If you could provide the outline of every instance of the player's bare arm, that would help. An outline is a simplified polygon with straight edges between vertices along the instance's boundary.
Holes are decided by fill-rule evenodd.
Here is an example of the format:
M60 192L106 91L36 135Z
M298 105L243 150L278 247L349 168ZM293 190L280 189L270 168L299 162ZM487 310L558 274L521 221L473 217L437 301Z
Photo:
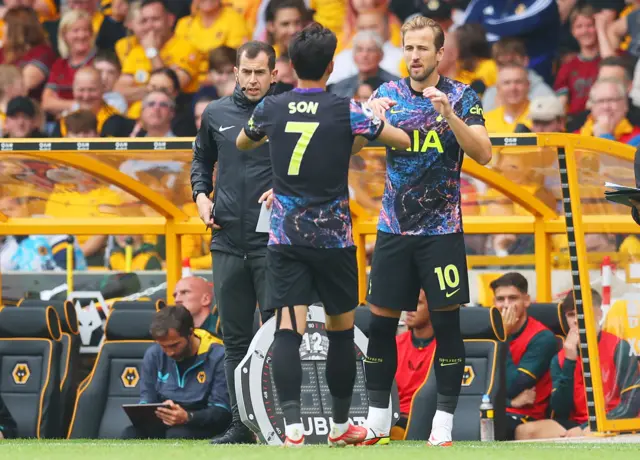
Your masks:
M385 104L381 104L375 111L371 106L371 100L362 105L372 116L378 118L383 124L382 129L377 138L381 142L395 149L402 151L408 149L411 145L411 140L408 134L402 129L393 126L386 120L386 110L381 110L384 105L392 106L396 104L391 100L387 98L374 99L379 100Z
M240 150L245 151L254 149L264 144L268 140L267 136L262 137L260 140L256 141L253 140L247 136L244 130L241 130L236 140L236 147Z
M469 126L461 119L455 113L446 94L433 87L428 87L423 92L423 96L430 99L436 111L444 117L454 134L464 152L481 165L486 165L491 160L492 156L491 143L486 128L481 125L475 125Z

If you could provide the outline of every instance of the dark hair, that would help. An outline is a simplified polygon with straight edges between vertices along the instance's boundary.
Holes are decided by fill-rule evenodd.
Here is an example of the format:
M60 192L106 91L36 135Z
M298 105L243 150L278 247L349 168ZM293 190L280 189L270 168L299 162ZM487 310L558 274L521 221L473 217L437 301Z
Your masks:
M497 288L504 287L515 287L519 291L524 294L528 294L528 282L526 278L521 274L517 272L508 272L490 283L491 289L495 292Z
M111 64L117 68L119 73L121 70L121 64L117 56L113 51L109 50L99 50L94 59L94 63L99 62L106 62Z
M574 292L572 289L567 295L562 302L561 306L561 310L564 315L572 312L576 310ZM595 308L601 308L602 302L602 297L595 289L591 288L592 301Z
M493 46L493 58L495 59L499 56L505 54L515 54L524 57L528 57L526 47L524 43L521 39L508 37L498 40Z
M229 65L233 66L237 63L238 53L236 49L226 46L220 46L216 48L211 50L210 49L208 56L209 70L215 70L219 72L226 66Z
M155 339L165 337L171 329L175 329L181 337L189 338L194 328L193 316L182 304L174 307L165 308L154 314L150 328L150 334Z
M270 22L274 21L277 12L282 9L293 8L298 10L303 18L304 21L310 13L306 6L303 0L271 0L267 6L265 10L265 21Z
M240 68L240 62L243 56L245 56L250 59L254 59L262 52L266 53L268 57L268 66L270 71L274 71L275 67L276 55L275 50L272 46L264 42L258 41L251 41L242 45L237 52L236 63L236 67Z
M142 0L140 4L141 9L149 5L158 3L161 4L166 12L170 12L170 10L166 1L167 0Z
M599 69L606 66L615 67L622 67L625 71L625 76L629 81L633 79L633 71L629 59L619 56L609 56L601 60L599 64Z
M491 59L491 47L486 38L486 32L483 26L479 24L464 24L455 30L457 43L459 51L459 59L462 69L469 71L474 71L480 59Z
M64 118L65 124L67 129L67 133L85 133L89 131L93 131L97 133L98 127L97 117L94 113L88 110L80 110L70 114Z
M177 73L172 69L168 67L163 67L165 68L160 68L155 70L151 72L150 76L158 74L164 75L170 79L172 83L174 91L177 93L180 92L180 82Z
M289 44L289 55L295 71L299 79L315 81L321 80L334 57L335 52L337 45L337 39L335 34L330 30L315 22L306 27L301 31L293 36Z

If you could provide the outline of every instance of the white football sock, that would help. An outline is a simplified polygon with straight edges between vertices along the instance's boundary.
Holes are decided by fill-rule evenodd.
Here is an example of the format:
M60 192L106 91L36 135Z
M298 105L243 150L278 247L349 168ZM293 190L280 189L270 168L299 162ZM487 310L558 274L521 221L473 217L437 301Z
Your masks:
M434 416L432 423L432 435L439 441L451 441L451 435L453 424L453 414L448 413L443 411L437 410Z
M348 421L343 423L335 423L331 420L331 437L334 438L338 437L345 433L349 428L350 425Z
M390 407L384 408L376 408L371 406L370 405L366 424L366 427L375 429L376 431L384 433L389 433L391 426L391 422L392 416Z
M287 424L285 427L285 433L288 438L292 440L298 440L303 437L304 433L304 427L302 423L295 423L293 424Z

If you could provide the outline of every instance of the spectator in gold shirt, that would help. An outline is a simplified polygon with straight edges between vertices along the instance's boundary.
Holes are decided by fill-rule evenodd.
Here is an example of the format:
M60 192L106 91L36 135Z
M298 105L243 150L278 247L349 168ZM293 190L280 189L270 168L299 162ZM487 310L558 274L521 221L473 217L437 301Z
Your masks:
M528 97L529 87L529 82L526 68L513 64L503 66L499 69L497 83L497 95L502 104L494 110L485 113L485 125L489 133L513 133L518 124L523 124L530 128L529 111L529 101Z
M242 15L230 7L223 5L221 0L194 0L192 6L192 14L179 20L176 27L175 35L188 41L203 54L222 45L238 49L249 37L249 33Z
M174 35L172 31L176 18L168 11L165 0L142 0L140 12L140 25L142 37L139 44L130 51L123 63L122 73L114 90L121 92L130 103L141 100L146 92L146 84L153 70L165 67L170 67L177 73L182 91L190 94L195 92L199 86L198 80L200 69L200 52L190 43L184 39Z

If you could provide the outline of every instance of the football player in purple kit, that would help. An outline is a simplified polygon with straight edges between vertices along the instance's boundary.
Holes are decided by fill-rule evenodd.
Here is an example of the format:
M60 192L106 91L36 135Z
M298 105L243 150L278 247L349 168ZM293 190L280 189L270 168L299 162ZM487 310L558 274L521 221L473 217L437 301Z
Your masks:
M429 440L429 445L450 446L452 439L453 414L456 408L465 364L465 351L460 329L460 305L469 302L468 276L461 218L460 175L464 152L483 166L491 160L491 143L484 125L483 111L477 94L468 86L438 74L437 67L443 56L444 34L440 26L433 20L418 15L402 26L404 58L410 74L408 78L383 84L368 101L375 114L386 113L387 122L408 132L412 140L409 154L387 147L387 174L376 244L373 256L368 295L372 316L365 368L369 399L368 432L364 444L388 444L391 420L390 393L397 365L397 356L395 336L400 315L403 310L415 311L421 287L425 290L437 344L434 363L437 386L437 407Z
M273 202L267 258L269 297L266 309L276 311L276 330L271 363L275 385L285 420L285 446L296 447L304 444L304 429L301 418L301 395L302 373L299 349L306 326L307 306L321 300L327 315L326 323L329 346L326 364L326 378L332 398L332 416L328 442L333 446L362 443L368 430L349 423L348 419L356 373L356 359L354 345L354 320L357 303L357 271L348 196L348 173L351 154L362 146L361 138L374 139L403 150L411 144L406 131L386 124L384 114L378 119L366 105L326 92L326 83L332 71L337 40L334 33L318 24L312 24L293 37L289 46L289 55L299 79L298 88L274 97L267 97L255 108L252 116L237 138L236 145L241 150L255 148L268 138L273 172Z

